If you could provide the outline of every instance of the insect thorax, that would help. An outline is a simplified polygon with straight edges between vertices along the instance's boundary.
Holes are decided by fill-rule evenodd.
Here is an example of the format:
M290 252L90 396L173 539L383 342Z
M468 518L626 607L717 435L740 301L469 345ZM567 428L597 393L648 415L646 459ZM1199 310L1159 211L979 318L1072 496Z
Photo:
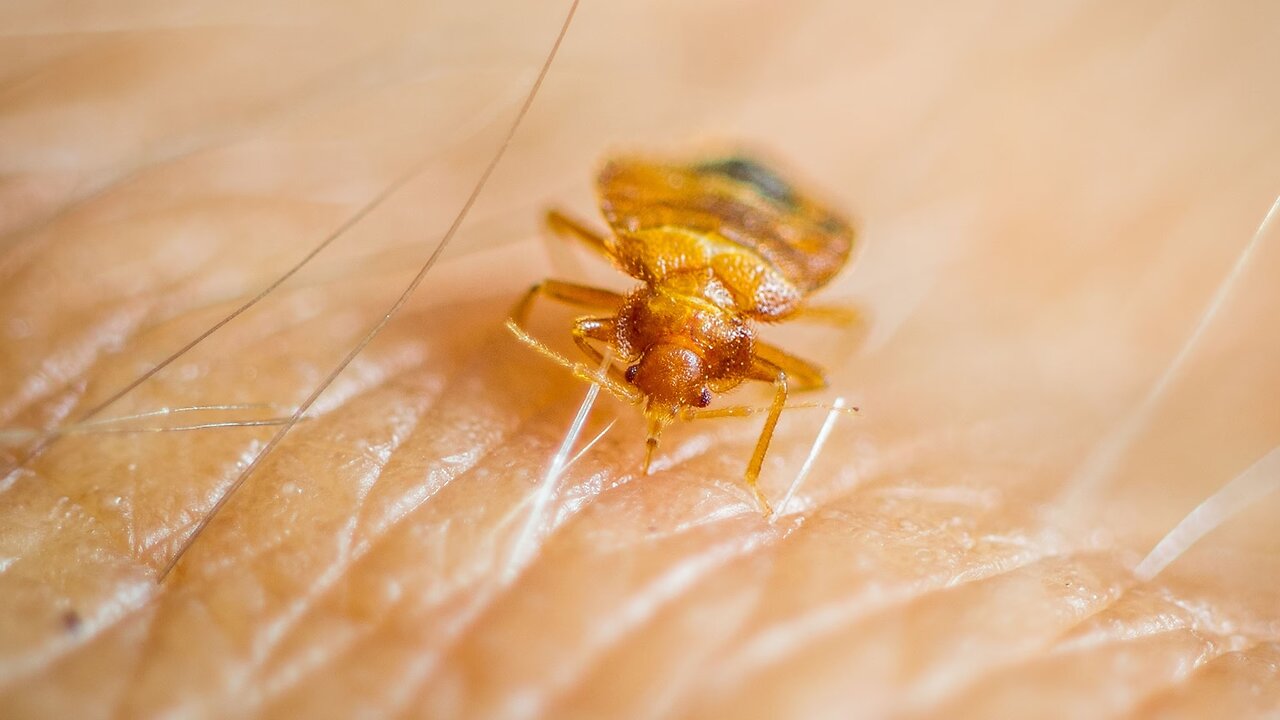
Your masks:
M629 360L639 359L649 348L666 344L684 345L696 351L706 363L709 381L737 380L750 367L753 354L755 333L748 320L702 296L687 294L674 287L642 285L628 295L617 316L615 343L620 354Z

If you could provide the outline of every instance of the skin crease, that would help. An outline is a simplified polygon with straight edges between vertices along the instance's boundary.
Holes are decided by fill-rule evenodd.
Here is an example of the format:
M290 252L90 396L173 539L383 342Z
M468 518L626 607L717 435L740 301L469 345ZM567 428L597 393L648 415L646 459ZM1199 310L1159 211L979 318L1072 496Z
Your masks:
M1138 405L1180 346L1280 190L1277 9L1268 3L964 5L585 3L530 114L462 231L418 293L247 481L163 585L158 571L275 427L67 435L0 481L0 717L1255 717L1280 706L1277 497L1256 503L1149 583L1136 582L1130 569L1187 511L1278 444L1280 237L1265 238L1223 308L1110 475L1068 504L1083 458ZM0 230L0 427L47 429L76 418L252 296L420 159L427 168L283 287L101 414L104 418L180 406L251 403L279 406L195 415L190 420L274 418L298 404L386 308L441 236L492 155L564 16L542 3L452 3L432 10L313 8L141 3L126 7L11 5L0 11ZM552 204L597 224L591 177L615 149L662 152L744 137L860 222L858 257L819 299L855 301L870 317L862 338L815 326L763 328L764 337L830 369L831 389L803 399L847 398L862 414L839 420L784 517L767 523L740 482L759 420L711 420L667 429L651 478L636 477L645 433L639 412L601 395L576 447L618 420L565 474L542 522L528 523L537 488L587 388L521 346L501 324L528 285L548 275L624 290L629 281L586 255L537 241L537 219ZM760 485L777 502L800 471L825 413L784 413ZM537 307L533 330L567 352L571 310ZM0 462L8 468L31 452L32 439L9 434ZM767 388L716 401L765 403Z

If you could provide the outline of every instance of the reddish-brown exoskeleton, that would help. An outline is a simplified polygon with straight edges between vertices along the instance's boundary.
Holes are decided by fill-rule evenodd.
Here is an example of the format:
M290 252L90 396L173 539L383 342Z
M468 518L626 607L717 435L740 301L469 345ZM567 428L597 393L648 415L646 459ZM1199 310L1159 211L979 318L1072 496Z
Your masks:
M760 162L736 156L688 164L672 164L627 158L608 161L597 179L602 211L613 232L603 236L553 210L546 219L553 232L581 240L642 283L627 295L557 280L547 280L533 287L515 309L507 326L525 343L588 380L599 383L619 398L643 407L648 427L644 472L648 470L662 430L672 419L750 414L752 408L705 409L715 396L751 379L775 384L775 395L744 477L766 515L772 511L756 484L768 446L789 391L822 388L827 383L820 368L757 339L753 322L780 322L806 313L839 319L840 312L805 307L807 297L830 280L848 260L855 233L848 222L804 196ZM565 358L529 335L523 327L535 298L539 295L603 313L576 319L571 334L581 350L599 366L606 355L592 343L601 343L626 370L610 362L605 375Z

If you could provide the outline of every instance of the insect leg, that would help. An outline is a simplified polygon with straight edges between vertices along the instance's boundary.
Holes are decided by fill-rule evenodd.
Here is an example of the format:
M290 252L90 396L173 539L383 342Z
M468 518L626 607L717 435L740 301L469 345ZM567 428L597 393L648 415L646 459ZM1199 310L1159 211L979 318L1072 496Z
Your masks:
M579 240L592 249L604 255L612 257L613 253L607 244L605 238L578 222L555 210L549 210L545 219L547 227L558 235Z
M590 344L589 339L607 343L613 341L615 320L611 317L586 317L575 320L572 331L573 339L582 352L588 356L594 362L597 368L603 362L604 356L602 352ZM611 363L607 370L609 377L621 387L630 387L621 370ZM634 404L639 402L639 393L632 393L626 399Z
M789 354L781 349L763 342L757 342L755 349L755 358L747 377L753 379L775 383L775 397L768 410L768 414L747 469L745 480L760 504L765 515L771 515L772 509L757 485L761 468L780 415L786 404L789 389L800 391L818 389L826 386L826 380L821 370L807 361Z
M616 310L624 300L622 295L611 291L557 280L547 279L533 286L522 298L512 311L512 319L522 326L526 321L535 299L540 295L567 304L581 307Z
M826 305L817 304L801 307L790 319L820 323L826 324L841 328L854 328L865 324L864 314L855 307L836 304Z
M775 388L775 395L746 471L745 482L755 497L765 517L772 515L772 509L767 499L758 487L758 479L770 442L788 395L788 377L786 371L764 358L756 357L748 374L751 379L774 382Z
M801 391L820 389L827 386L827 381L822 370L808 361L790 354L783 350L767 343L757 341L755 348L756 357L785 372L792 384L792 390Z
M518 319L513 317L507 320L506 327L519 340L543 356L567 369L576 377L585 381L599 384L618 398L631 404L637 404L640 400L639 395L628 385L610 374L601 376L596 367L590 367L584 363L574 361L557 352L529 334ZM603 355L596 355L597 363L602 359Z

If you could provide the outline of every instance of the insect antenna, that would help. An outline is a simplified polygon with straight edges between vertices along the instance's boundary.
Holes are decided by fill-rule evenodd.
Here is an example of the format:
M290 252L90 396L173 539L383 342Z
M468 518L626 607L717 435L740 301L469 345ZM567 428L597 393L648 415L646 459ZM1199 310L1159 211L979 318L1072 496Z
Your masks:
M286 422L253 458L201 519L158 576L161 581L174 569L198 537L265 458L282 440L345 368L365 349L407 302L452 240L502 158L532 105L570 26L580 0L572 0L562 25L537 75L500 144L474 185L470 193L439 242L395 301L301 403Z
M743 405L709 409L691 408L682 408L680 415L681 419L688 420L696 420L735 417L749 417L757 414L770 412L771 406L766 405L752 406ZM782 407L783 411L811 409L820 409L848 415L857 415L861 410L857 407L844 404L843 398L838 398L835 403L809 402L787 404Z

